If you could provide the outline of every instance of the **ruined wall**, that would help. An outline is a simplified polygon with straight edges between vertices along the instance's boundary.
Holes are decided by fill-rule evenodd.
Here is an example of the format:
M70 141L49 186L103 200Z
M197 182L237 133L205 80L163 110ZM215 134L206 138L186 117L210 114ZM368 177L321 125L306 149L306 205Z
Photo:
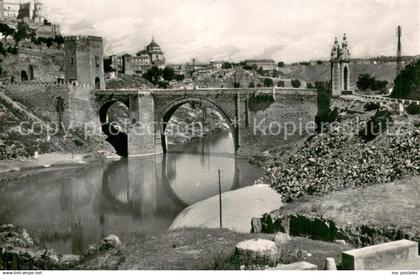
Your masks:
M39 82L57 82L59 78L64 78L63 66L64 64L64 51L59 49L49 49L45 47L41 47L37 48L20 48L18 55L7 55L2 62L2 66L4 69L4 83L11 83L12 78L15 83L22 83L21 73L24 71L28 77L28 80Z

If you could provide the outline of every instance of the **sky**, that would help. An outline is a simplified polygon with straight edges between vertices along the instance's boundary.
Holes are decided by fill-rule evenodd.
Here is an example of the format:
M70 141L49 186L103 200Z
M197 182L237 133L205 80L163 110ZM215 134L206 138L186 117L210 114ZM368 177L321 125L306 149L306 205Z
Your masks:
M106 55L128 53L133 54L145 47L153 38L162 48L169 63L181 63L190 61L194 58L199 61L206 62L214 60L237 61L252 58L268 58L289 63L294 62L320 59L325 60L329 59L331 48L335 37L342 38L343 32L347 34L350 46L351 55L358 58L396 54L396 25L402 25L404 55L420 55L420 0L39 0L43 5L43 13L50 21L60 24L64 35L73 34L96 35L104 37L104 46Z

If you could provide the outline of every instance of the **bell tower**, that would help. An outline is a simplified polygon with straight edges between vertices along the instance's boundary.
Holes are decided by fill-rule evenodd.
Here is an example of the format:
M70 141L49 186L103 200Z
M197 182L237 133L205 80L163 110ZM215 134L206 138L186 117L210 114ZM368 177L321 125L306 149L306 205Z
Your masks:
M344 34L341 47L336 37L334 43L331 53L331 70L332 92L332 96L337 97L341 96L345 91L350 91L350 65L349 67L350 59L350 55L347 38L346 34Z

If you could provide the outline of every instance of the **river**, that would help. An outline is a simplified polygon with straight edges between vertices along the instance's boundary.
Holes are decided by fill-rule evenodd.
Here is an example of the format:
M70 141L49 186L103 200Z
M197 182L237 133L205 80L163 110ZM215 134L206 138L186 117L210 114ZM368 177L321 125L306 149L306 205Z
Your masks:
M264 175L264 170L249 164L247 160L235 158L231 133L222 132L181 145L173 145L165 155L133 159L123 159L119 161L100 162L80 168L54 168L37 171L30 176L0 186L0 224L14 224L24 227L42 248L53 249L60 253L68 253L79 254L83 249L110 234L122 235L133 232L154 233L166 231L172 222L181 211L190 205L218 194L218 169L221 169L222 192L238 189L252 184L254 180Z

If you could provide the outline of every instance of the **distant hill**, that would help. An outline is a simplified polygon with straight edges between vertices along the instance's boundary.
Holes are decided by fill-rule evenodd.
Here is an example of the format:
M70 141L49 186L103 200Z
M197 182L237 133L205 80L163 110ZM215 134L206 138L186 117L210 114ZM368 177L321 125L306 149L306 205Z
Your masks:
M303 65L287 65L281 69L280 67L280 72L285 76L302 80L313 83L316 81L326 81L330 80L330 64L323 64L321 65L311 65L307 66ZM393 83L396 75L395 69L397 64L393 63L385 63L383 64L350 64L351 76L351 86L354 88L359 75L363 73L368 73L373 76L378 80L386 80L390 83Z

